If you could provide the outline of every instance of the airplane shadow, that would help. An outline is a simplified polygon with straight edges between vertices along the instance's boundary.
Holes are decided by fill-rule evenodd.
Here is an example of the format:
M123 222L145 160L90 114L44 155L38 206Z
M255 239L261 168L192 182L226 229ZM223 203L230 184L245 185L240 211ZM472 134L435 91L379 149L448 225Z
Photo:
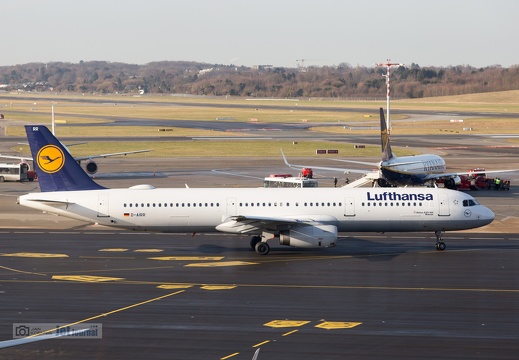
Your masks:
M331 257L344 256L358 258L364 258L370 261L389 261L398 256L405 254L405 253L432 249L433 245L428 248L419 245L411 248L406 244L395 242L390 244L361 239L348 237L350 238L339 238L337 245L332 248L323 248L319 249L313 248L298 248L278 245L273 241L268 243L271 247L269 254L265 257L256 254L248 245L248 241L244 240L240 240L240 245L232 246L226 246L214 244L201 244L196 248L198 252L205 254L247 254L264 259L271 257L284 256L304 256Z

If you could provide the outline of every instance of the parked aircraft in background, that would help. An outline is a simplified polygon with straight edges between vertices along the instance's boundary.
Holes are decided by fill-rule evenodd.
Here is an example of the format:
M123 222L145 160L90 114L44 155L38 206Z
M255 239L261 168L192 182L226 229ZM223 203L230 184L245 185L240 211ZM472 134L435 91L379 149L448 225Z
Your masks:
M110 157L117 156L125 156L131 154L142 153L146 152L150 152L153 150L138 150L134 151L130 151L105 154L91 155L79 157L74 157L75 161L80 165L82 161L86 161L85 170L90 176L96 174L99 168L97 163L94 159ZM33 161L33 158L29 157L24 157L5 155L0 154L0 158L10 159L17 160L23 162ZM55 134L55 129L54 112L52 109L52 134L56 135ZM84 143L69 144L68 147L76 145L83 144Z
M437 239L436 249L446 249L442 237L444 231L476 228L491 223L494 218L493 212L465 193L439 188L277 188L181 188L158 189L150 185L139 185L124 189L107 189L94 182L80 167L72 156L45 126L25 126L39 181L41 192L23 195L18 198L18 204L49 213L107 226L140 231L151 231L177 233L216 232L252 235L250 246L262 255L269 253L268 239L278 238L281 245L308 248L335 247L339 232L406 232L429 231L435 232Z
M382 153L382 160L378 163L336 159L332 160L360 164L370 166L378 169L374 171L368 171L353 169L290 164L282 152L285 164L291 168L300 169L311 167L313 169L337 171L345 173L359 173L364 175L361 179L345 186L348 187L362 186L367 183L372 182L380 187L425 185L434 186L436 181L440 179L444 180L445 187L451 189L456 189L461 182L460 175L469 175L510 172L519 170L519 169L506 170L459 172L447 172L445 160L440 156L433 154L423 154L419 155L398 157L392 151L384 116L384 111L380 108L381 143Z

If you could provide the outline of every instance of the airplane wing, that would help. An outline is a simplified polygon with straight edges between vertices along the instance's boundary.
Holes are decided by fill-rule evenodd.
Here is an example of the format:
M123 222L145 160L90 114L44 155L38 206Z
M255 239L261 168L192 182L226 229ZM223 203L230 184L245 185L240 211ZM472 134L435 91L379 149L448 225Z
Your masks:
M74 157L75 160L79 162L85 160L87 160L97 158L104 158L114 156L118 156L139 153L149 152L153 151L150 149L146 149L148 150L142 150L132 151L113 153L106 154L94 155L79 157ZM4 155L0 154L0 158L11 159L13 159L23 161L33 161L33 157L23 157Z
M337 219L331 216L315 215L309 215L304 218L277 217L259 216L246 216L238 215L229 217L226 221L216 227L216 230L223 232L245 234L254 233L260 230L269 230L274 231L287 230L292 226L298 224L300 225L309 224L315 225L317 223L337 222Z
M32 157L22 157L14 156L4 155L0 154L0 158L9 159L13 159L21 161L31 161L33 160Z
M330 167L311 166L309 165L297 165L288 163L288 162L282 150L283 149L280 149L285 163L288 167L296 169L310 168L314 169L332 171L336 171L341 172L345 174L354 173L364 174L369 171L367 170L349 169ZM363 164L367 164L369 163L365 163L357 162ZM378 163L374 165L378 166Z
M132 154L148 152L149 152L153 151L149 149L147 150L142 150L132 151L113 153L105 154L95 155L80 157L74 157L75 160L79 162L84 160L88 160L96 158L104 158L108 157L125 155Z
M358 161L341 159L329 159L333 161L344 162L352 163L364 165L375 167L378 167L379 165L379 163L369 162Z

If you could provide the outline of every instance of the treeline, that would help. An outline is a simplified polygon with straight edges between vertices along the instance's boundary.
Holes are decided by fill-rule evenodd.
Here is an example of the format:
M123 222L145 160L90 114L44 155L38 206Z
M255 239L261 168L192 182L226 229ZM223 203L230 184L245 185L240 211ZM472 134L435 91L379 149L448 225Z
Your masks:
M385 68L354 66L345 63L332 67L328 66L301 68L262 67L253 68L190 62L154 62L142 65L98 61L82 62L77 64L56 62L50 63L32 63L20 65L0 67L0 90L9 91L42 91L96 93L169 93L199 95L293 98L307 97L358 98L384 98L386 94ZM396 98L414 98L512 90L519 89L519 65L505 68L498 65L481 68L475 68L468 65L444 67L421 67L416 64L391 69L391 97Z

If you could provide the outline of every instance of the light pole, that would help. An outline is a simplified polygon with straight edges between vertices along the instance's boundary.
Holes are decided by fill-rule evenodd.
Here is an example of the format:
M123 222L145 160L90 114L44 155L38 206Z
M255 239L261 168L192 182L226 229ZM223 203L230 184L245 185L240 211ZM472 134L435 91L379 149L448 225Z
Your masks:
M395 63L391 63L391 59L386 59L388 60L384 63L377 63L376 66L385 66L386 68L386 75L382 75L387 78L386 79L387 93L387 112L386 121L388 136L389 136L391 131L390 114L390 71L391 67L396 66L404 66L403 64Z

